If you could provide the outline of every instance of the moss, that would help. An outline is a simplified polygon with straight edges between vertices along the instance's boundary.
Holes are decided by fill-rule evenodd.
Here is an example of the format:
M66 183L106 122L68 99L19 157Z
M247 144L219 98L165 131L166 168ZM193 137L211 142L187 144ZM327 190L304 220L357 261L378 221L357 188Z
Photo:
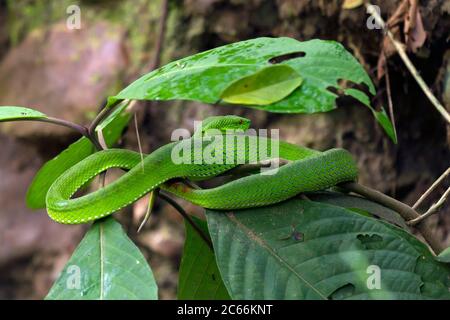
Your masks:
M127 37L126 40L130 53L130 73L139 72L141 67L147 64L149 58L149 52L152 48L157 37L158 25L160 14L161 0L134 0L130 1L92 0L77 1L71 0L61 0L48 2L48 0L7 0L8 19L7 23L8 35L12 46L16 45L21 41L31 32L36 29L45 29L45 27L59 21L64 21L69 16L66 12L68 6L76 4L80 6L81 10L81 19L82 25L98 21L105 20L113 23L119 25L126 30Z
M8 12L7 17L7 25L9 40L13 46L20 42L26 35L35 29L47 26L67 16L66 9L69 5L77 4L77 1L69 0L50 1L46 0L7 0L7 8Z

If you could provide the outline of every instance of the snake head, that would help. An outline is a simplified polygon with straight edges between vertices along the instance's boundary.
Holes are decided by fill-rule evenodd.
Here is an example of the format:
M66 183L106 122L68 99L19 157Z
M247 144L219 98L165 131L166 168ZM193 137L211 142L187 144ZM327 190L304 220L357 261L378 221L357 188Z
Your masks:
M245 130L249 129L251 121L249 119L238 116L232 115L228 115L224 116L215 116L206 118L202 122L202 126L201 130L202 134L208 133L206 132L213 129L218 130L225 134L228 130L241 130L245 131Z

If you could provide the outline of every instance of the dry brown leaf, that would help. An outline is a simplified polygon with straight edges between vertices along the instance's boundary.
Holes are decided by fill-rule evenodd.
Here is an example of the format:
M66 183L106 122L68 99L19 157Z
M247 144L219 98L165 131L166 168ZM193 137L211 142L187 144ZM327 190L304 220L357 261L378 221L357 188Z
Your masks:
M426 31L424 29L422 20L420 10L416 10L415 15L414 24L410 18L410 27L407 34L405 32L406 41L408 50L409 50L415 53L420 48L423 46L427 37ZM405 25L406 27L406 20Z

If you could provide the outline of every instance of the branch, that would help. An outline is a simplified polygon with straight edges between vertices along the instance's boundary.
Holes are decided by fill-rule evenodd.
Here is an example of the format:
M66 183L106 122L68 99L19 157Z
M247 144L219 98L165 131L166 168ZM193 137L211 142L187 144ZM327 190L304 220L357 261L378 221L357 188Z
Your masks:
M8 120L8 122L28 121L32 121L48 123L61 126L72 129L73 130L79 133L83 136L90 140L94 145L97 149L99 146L98 142L96 139L92 139L88 132L88 128L84 126L80 125L76 123L61 119L52 117L48 117L44 118L40 118L20 119L16 119Z
M361 185L355 182L349 182L338 185L341 187L349 191L362 195L368 199L383 205L399 213L405 221L412 221L420 216L414 209L405 204L382 193L378 191ZM442 245L438 239L436 239L430 229L423 224L417 224L417 228L435 253L438 254L445 249Z
M408 224L413 226L437 212L442 206L445 202L450 194L450 186L444 193L437 203L433 204L424 214L412 220L408 221Z
M366 3L366 7L368 12L373 16L377 24L381 26L393 44L399 55L414 78L425 94L436 109L444 118L450 124L450 115L443 105L439 101L433 94L407 55L402 43L398 42L394 37L394 36L387 26L383 19L373 7L371 4Z
M422 202L429 196L444 179L450 175L450 166L431 186L416 202L413 206L412 208L415 209L417 209Z
M186 212L177 202L162 192L159 192L159 196L177 210L181 215L192 227L197 233L204 241L213 252L213 246L211 241L207 235L203 232Z
M90 125L88 129L88 133L92 138L93 139L97 141L96 133L95 130L100 123L109 115L112 113L117 105L124 101L125 100L119 99L112 104L108 107L105 106L109 105L107 101L105 105L95 118ZM102 148L98 149L102 151Z
M396 127L395 122L394 108L393 105L391 89L390 78L388 64L388 59L383 49L382 53L384 57L385 67L386 72L385 73L386 88L390 117L392 122L394 134L397 140L398 139Z
M159 67L160 63L160 59L166 32L167 23L168 11L168 0L164 0L162 4L160 21L159 24L158 38L156 43L154 57L152 62L150 65L149 70L151 71Z

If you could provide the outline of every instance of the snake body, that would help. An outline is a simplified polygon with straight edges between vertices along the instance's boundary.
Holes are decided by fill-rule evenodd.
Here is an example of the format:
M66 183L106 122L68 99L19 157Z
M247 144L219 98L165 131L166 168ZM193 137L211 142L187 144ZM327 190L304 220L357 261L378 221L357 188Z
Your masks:
M141 164L141 154L135 152L121 149L111 149L94 153L66 171L53 183L47 194L46 200L47 212L52 219L60 223L69 224L86 223L109 215L134 202L146 194L157 188L161 188L204 208L229 210L268 205L282 201L303 192L323 190L345 181L354 181L358 174L357 168L349 152L343 149L333 149L322 152L279 141L279 157L291 162L275 170L274 174L253 174L210 189L193 189L176 179L204 180L225 173L242 163L235 160L245 158L245 163L267 160L273 157L271 151L273 140L262 137L245 137L245 142L240 148L225 143L224 135L216 134L205 139L207 129L217 129L223 132L229 129L246 129L249 125L249 120L234 116L210 117L192 138L164 145L147 156ZM121 168L128 171L115 181L98 190L77 198L72 198L77 191L99 173L114 167ZM198 154L219 140L223 147L212 153L222 152L225 159L235 159L224 163L196 163ZM181 150L185 147L192 152L187 156L192 160L188 163L173 163L174 147ZM258 152L264 143L269 151L265 153ZM199 145L199 149L191 148L195 143Z

